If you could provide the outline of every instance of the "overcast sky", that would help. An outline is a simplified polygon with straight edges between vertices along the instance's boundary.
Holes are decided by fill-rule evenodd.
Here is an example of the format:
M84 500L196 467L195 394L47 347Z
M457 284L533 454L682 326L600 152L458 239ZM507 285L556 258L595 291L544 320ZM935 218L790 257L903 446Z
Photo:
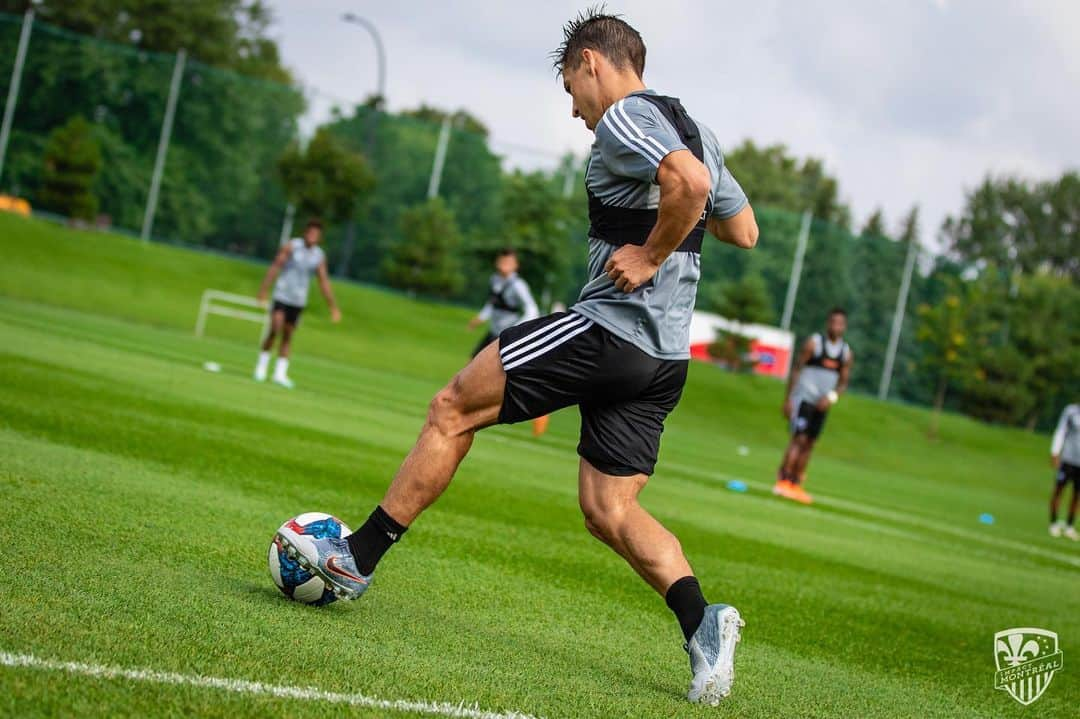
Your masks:
M645 83L664 93L680 97L693 116L711 126L726 148L750 138L759 143L786 143L796 154L822 156L860 224L875 207L884 207L891 227L913 203L922 206L924 240L931 244L943 217L961 208L964 192L989 172L1048 177L1080 165L1080 0L761 0L739 3L702 0L627 0L607 4L642 32L648 51ZM346 10L368 18L379 27L388 53L387 94L391 111L426 103L447 109L466 108L490 127L497 151L514 164L552 166L561 152L585 153L593 138L580 121L569 118L570 102L553 74L547 54L561 42L561 24L586 4L566 1L424 0L396 3L355 0L271 0L284 62L313 93L312 114L321 119L332 102L356 103L375 90L374 48L366 32L339 19Z

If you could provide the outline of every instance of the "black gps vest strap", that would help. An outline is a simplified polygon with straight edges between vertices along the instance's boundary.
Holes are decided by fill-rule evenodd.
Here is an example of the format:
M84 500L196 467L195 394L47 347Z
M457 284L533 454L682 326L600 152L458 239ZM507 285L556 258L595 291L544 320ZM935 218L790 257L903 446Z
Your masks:
M587 190L589 203L590 230L589 236L616 245L644 245L657 220L658 209L627 208L603 204L592 192ZM699 161L704 162L703 146L699 129L689 116L678 98L648 94L634 95L653 104L674 127L681 140ZM676 251L700 253L705 232L705 219L711 210L712 202L710 195L702 217Z
M821 350L820 354L816 353L806 362L806 366L811 366L833 371L837 371L847 363L845 359L848 347L846 341L842 341L837 356L829 355L828 351L827 340L823 335L818 334Z

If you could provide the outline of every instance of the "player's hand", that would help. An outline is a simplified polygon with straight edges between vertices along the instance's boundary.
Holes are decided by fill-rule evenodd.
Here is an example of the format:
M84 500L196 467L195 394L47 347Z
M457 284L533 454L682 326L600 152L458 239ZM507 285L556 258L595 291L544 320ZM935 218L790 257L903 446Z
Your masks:
M790 399L784 402L782 407L782 411L783 415L787 420L791 420L794 411L793 404Z
M483 321L478 317L474 317L469 321L467 326L469 330L474 330L481 325Z
M332 323L340 323L342 316L341 311L337 306L331 308L330 313Z
M266 291L260 291L257 296L257 301L260 306L265 307L268 305L268 299Z
M825 412L830 408L832 404L827 396L821 398L816 404L816 408L820 411Z
M625 245L614 252L606 264L604 269L608 276L614 281L616 288L627 293L631 293L650 280L656 274L660 265L645 246Z
M1055 469L1060 469L1060 456L1056 455L1051 455L1050 462L1051 466Z

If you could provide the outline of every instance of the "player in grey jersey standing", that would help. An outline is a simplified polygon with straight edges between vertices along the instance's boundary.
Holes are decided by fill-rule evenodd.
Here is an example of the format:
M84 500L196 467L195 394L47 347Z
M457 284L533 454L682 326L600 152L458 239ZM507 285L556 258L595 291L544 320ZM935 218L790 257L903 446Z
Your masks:
M1050 535L1056 537L1064 536L1074 541L1080 541L1080 536L1075 527L1075 521L1080 491L1080 404L1069 404L1063 411L1053 436L1051 448L1051 461L1056 470L1055 485L1050 502ZM1058 508L1060 499L1067 484L1072 484L1072 494L1067 521L1063 523L1058 520Z
M689 329L700 273L700 254L706 230L724 242L746 249L755 246L758 230L748 200L726 167L715 135L690 117L678 99L657 94L644 85L645 46L638 32L621 19L593 9L566 25L563 43L553 56L572 104L572 114L596 134L586 178L590 212L588 281L571 309L508 328L434 397L421 435L380 502L363 525L345 540L319 539L301 544L287 527L277 537L342 597L357 598L369 587L376 564L421 513L445 491L479 430L500 423L516 423L577 404L581 415L578 486L579 502L588 531L620 555L669 604L681 628L693 675L687 697L692 702L716 704L730 692L742 618L734 606L708 604L677 539L638 503L638 496L654 470L665 419L678 402L688 373Z
M280 336L277 362L272 380L276 384L290 389L294 386L288 374L291 340L306 305L311 277L317 276L321 291L330 309L332 322L339 322L341 318L330 284L325 254L319 245L322 238L322 225L317 219L308 220L302 238L295 238L282 246L263 279L258 294L259 301L265 303L270 285L274 285L270 329L262 344L254 375L255 380L261 382L266 380L275 339Z

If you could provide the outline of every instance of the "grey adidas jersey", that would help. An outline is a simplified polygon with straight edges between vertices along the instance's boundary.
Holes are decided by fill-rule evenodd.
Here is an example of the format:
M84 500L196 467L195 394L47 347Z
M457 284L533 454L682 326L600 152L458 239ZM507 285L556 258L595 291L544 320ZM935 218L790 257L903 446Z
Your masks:
M1080 404L1069 404L1063 411L1052 439L1051 454L1060 457L1062 462L1075 466L1080 467Z
M539 317L539 310L526 282L516 274L506 278L495 272L491 277L490 284L491 296L500 298L501 302L497 303L491 300L485 304L479 315L481 319L490 321L489 333L498 337L503 331L520 323Z
M273 295L274 300L291 306L302 307L306 306L311 277L325 260L325 254L318 245L308 247L303 239L295 238L289 241L291 253L275 284Z
M839 370L820 366L808 365L800 369L797 385L792 392L792 402L797 408L800 402L817 403L830 392L836 389L839 379ZM826 357L838 359L843 365L851 361L851 349L842 338L833 343L818 332L810 337L814 348L813 357L819 358Z
M631 293L619 291L603 270L606 262L618 247L602 240L589 238L588 281L571 311L587 317L655 358L678 360L689 358L689 329L700 276L700 255L692 252L674 252L663 264L650 282ZM645 93L656 94L652 89L627 96L610 107L597 126L586 176L587 187L603 204L638 209L656 209L659 203L659 187L655 181L659 164L668 153L687 148L672 125L652 103L637 96ZM717 139L709 128L695 120L702 137L704 161L712 179L712 215L721 219L732 217L747 205L747 197L726 167Z

